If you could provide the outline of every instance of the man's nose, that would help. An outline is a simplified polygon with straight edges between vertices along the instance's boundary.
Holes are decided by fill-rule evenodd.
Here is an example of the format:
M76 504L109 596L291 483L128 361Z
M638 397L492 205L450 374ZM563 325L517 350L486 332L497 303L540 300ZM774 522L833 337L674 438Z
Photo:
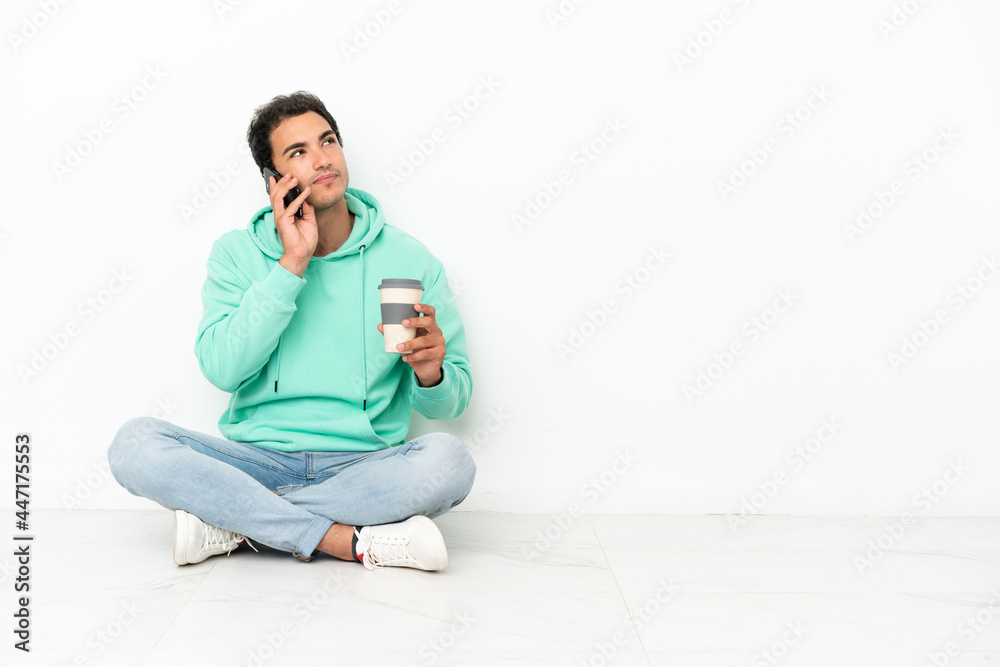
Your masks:
M314 170L318 171L325 168L329 167L332 163L329 157L324 154L325 153L320 152L317 158L314 163Z

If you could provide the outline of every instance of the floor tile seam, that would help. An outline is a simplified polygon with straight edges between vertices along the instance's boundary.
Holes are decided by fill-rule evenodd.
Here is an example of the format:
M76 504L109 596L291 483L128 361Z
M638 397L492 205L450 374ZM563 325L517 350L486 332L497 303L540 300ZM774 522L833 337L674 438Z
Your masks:
M212 564L198 583L192 590L185 601L180 607L172 619L166 625L143 659L141 665L145 665L169 630L189 605L197 591L215 568L215 564Z
M609 560L602 540L593 522L589 513L584 513L585 516L595 538L600 546L604 560L614 580L633 631L639 642L644 657L648 666L653 667L645 646L629 605L617 576Z

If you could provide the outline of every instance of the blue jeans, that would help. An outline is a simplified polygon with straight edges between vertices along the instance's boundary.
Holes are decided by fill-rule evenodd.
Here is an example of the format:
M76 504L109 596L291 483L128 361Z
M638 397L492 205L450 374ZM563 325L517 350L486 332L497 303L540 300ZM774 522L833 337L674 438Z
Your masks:
M369 452L284 452L249 443L241 443L188 430L154 417L140 417L127 421L118 431L107 453L113 477L131 494L148 498L170 510L183 509L207 523L234 532L307 561L333 523L360 526L397 522L419 514L433 518L460 504L470 492L475 476L475 463L468 448L455 436L445 433L429 433L395 447Z

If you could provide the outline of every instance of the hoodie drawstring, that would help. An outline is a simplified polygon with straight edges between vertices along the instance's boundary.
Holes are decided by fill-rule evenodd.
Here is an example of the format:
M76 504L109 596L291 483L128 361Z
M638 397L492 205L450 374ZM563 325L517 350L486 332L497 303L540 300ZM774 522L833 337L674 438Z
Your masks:
M276 368L275 379L275 385L274 390L276 394L278 387L278 378L280 371L280 349L281 337L279 336L277 348Z
M364 386L363 391L363 411L366 410L367 396L367 365L366 354L365 335L367 330L365 320L365 299L364 286L363 253L365 246L363 243L360 247L361 294L362 314L362 332L361 339L363 355Z

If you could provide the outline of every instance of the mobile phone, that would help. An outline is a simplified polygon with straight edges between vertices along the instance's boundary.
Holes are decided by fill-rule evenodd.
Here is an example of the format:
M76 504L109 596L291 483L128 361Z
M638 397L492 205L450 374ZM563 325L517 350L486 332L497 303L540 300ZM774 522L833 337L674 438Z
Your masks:
M270 194L270 185L269 178L273 176L277 183L283 176L265 166L263 173L267 193ZM296 198L300 196L301 190L297 187L292 187L284 198L284 205L286 208L290 207ZM301 204L295 214L295 217L303 218L303 210Z

